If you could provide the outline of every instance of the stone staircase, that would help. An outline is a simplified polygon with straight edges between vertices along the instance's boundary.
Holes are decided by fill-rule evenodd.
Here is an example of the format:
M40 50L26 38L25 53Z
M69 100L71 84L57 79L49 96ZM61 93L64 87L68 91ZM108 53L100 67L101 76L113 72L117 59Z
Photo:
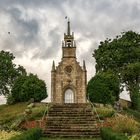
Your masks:
M50 108L49 109L48 115L46 119L46 127L44 133L45 136L56 137L98 137L100 132L96 122L96 115L93 114L90 104L84 103L86 104L79 103L81 104L72 103L74 104L51 104Z

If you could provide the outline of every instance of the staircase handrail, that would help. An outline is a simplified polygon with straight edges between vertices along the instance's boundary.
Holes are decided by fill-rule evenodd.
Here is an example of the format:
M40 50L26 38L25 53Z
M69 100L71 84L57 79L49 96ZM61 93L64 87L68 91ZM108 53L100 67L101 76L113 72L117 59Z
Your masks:
M101 124L102 127L102 122L96 109L94 104L90 101L89 102L94 110L94 111L96 114L98 119Z
M48 115L49 107L49 103L48 103L46 108L44 112L42 118L42 122L44 119L47 111L47 117Z

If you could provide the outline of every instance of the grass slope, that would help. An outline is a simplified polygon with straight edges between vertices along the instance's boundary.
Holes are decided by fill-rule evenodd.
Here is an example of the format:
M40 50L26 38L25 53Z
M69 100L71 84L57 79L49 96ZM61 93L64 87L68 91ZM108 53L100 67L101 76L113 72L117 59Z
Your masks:
M19 103L14 105L0 105L0 129L6 128L10 129L13 124L14 123L19 120L22 116L24 116L25 109L27 108L28 104L27 102L23 103ZM43 115L45 110L47 109L47 105L43 103L35 103L35 107L32 108L32 113L27 115L26 118L26 120L33 120L42 118ZM106 121L114 122L112 121L116 119L115 113L116 115L116 113L113 108L107 107L97 107L96 109L98 113L100 118L103 119L107 117L109 120ZM128 128L131 130L132 127L134 129L135 126L130 125L131 129L128 124L131 124L133 117L140 125L140 112L132 110L133 109L126 109L119 113L123 116L121 117L128 115L128 117L125 117L129 119L130 123L127 122L127 127L123 128L124 129ZM79 140L75 138L43 138L43 137L39 140L69 140L73 139L74 140ZM99 138L81 138L81 140L102 140ZM117 124L117 122L115 121L118 126L120 127L122 122L120 121L121 122ZM4 134L4 130L2 133Z
M0 105L0 125L4 124L9 123L13 120L19 115L21 115L24 111L27 105L27 103L17 103L19 104L11 105Z
M15 122L24 117L25 108L26 109L28 104L26 103L28 102L23 102L25 103L19 103L12 105L0 105L0 127L6 126L8 128L13 124L11 123ZM31 120L36 119L40 119L43 115L44 112L46 108L46 104L42 103L35 103L35 107L34 107L30 110L32 110L32 113L26 116L26 119Z

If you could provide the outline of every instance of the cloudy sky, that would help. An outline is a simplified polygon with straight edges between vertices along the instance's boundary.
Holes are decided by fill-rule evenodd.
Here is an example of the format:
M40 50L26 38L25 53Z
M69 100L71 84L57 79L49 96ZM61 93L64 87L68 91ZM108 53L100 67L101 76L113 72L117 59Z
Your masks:
M112 38L119 34L123 31L133 30L140 33L140 0L0 0L0 50L3 50L12 52L16 58L14 62L17 64L23 65L27 70L29 72L37 74L41 79L45 80L48 88L48 92L50 93L50 73L53 59L56 63L56 66L61 59L61 43L63 39L63 35L66 30L66 21L65 16L69 17L71 21L71 27L75 34L75 38L77 45L77 56L78 60L81 64L84 59L86 62L88 74L88 81L95 73L95 61L92 55L93 50L98 48L99 42L104 40L107 38ZM4 101L2 97L0 97L1 104Z

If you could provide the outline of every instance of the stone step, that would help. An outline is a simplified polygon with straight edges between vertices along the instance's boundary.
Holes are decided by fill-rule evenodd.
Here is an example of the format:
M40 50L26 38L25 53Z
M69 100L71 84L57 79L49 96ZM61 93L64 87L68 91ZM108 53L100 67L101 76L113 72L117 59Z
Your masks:
M75 126L82 127L86 127L84 126L89 127L96 126L96 123L92 123L90 124L91 123L84 124L86 123L81 124L83 123L76 124L78 123L69 124L71 123L66 124L62 123L52 123L54 124L50 123L46 122L48 123L46 123L47 127L52 126L58 126L62 127L60 126L65 127L77 127Z
M68 125L71 124L80 124L78 123L83 124L95 124L96 121L90 120L88 121L84 120L80 120L76 121L78 120L74 120L64 121L66 120L60 121L54 121L56 120L52 121L48 120L46 124L48 124L52 123L52 125L55 124L60 124L64 123L65 125L68 124Z
M91 136L89 137L95 136L93 137L99 136L100 131L97 125L97 120L96 115L93 114L90 104L52 104L49 109L48 116L46 116L46 128L44 134L45 135L53 137L53 136L60 137L87 137Z
M71 139L75 138L73 139L78 138L78 139L81 138L86 138L84 139L89 138L93 138L100 137L100 134L99 133L89 134L81 134L83 133L79 134L80 133L76 134L67 134L63 135L65 134L54 133L56 134L52 133L46 133L46 131L43 135L47 137L55 138L59 138L57 137L62 138L73 138Z
M87 113L83 114L85 113L80 114L72 113L49 113L47 114L51 117L52 115L52 117L56 116L69 117L87 117L85 116L90 117L94 116L93 115L92 113L88 114L90 113L86 114Z
M88 107L84 107L72 106L67 106L69 107L65 106L53 107L55 106L49 108L52 108L50 109L59 110L74 110L72 109L77 110L81 110L79 109L83 110L87 110L92 108Z
M69 108L73 107L71 108L78 107L80 108L81 107L84 108L82 107L88 108L86 107L90 107L92 106L88 103L66 103L62 104L58 103L53 103L55 104L51 104L50 107L61 108L59 107L63 108L68 107L66 108L70 107Z
M92 116L92 113L86 113L88 114L84 113L72 113L58 112L52 112L54 113L49 113L48 112L49 116ZM85 114L86 114L87 115L85 115Z
M57 125L64 123L68 125L71 124L78 124L76 125L80 124L78 125L83 124L95 124L96 123L95 119L94 121L92 120L87 121L83 120L75 121L74 120L70 121L64 121L66 120L62 121L50 121L48 120L46 124L53 124L51 125L55 124L59 124Z
M61 136L59 135L64 136L69 136L67 135L72 136L87 136L91 135L95 136L99 136L100 132L99 130L94 130L96 131L86 131L84 132L80 131L82 132L78 131L80 132L74 131L71 132L67 131L47 131L43 132L46 133L44 134L48 136L48 134L55 135Z
M51 119L56 120L60 120L63 119L61 120L65 119L63 120L76 119L91 119L95 120L96 118L96 116L91 115L93 116L88 116L84 115L86 116L79 116L75 117L71 116L48 116L47 115L46 120Z
M85 109L91 109L91 107L89 106L82 107L80 106L64 106L60 105L62 106L50 106L50 109L56 109L57 110L62 109L66 110L64 109L72 109L76 110L80 109L84 110Z
M96 121L96 118L94 117L58 117L54 116L56 117L47 117L46 120L49 121L78 121L76 122L83 121Z
M50 110L49 108L49 112L91 112L91 109L76 109L78 108L72 109L73 108L69 109L64 109L58 108L60 109L55 109L51 108Z
M70 132L68 133L73 132L95 132L100 131L96 129L98 128L92 128L88 129L90 128L86 129L76 129L78 128L73 129L69 129L61 128L63 129L55 128L57 129L50 128L48 128L44 131L49 132L51 131L52 132L56 131L54 132L58 131L56 132Z
M95 124L91 125L49 125L48 124L47 129L49 128L50 129L94 129L99 127Z
M79 109L91 109L91 106L87 106L83 107L79 106L66 106L62 105L64 106L61 105L57 106L53 105L49 107L49 108L53 109L52 108L57 110L58 108L58 110L61 109L76 109L74 110Z
M47 127L52 126L56 126L57 127L61 126L66 127L64 126L69 127L75 126L75 125L80 127L81 126L85 126L83 125L87 126L91 126L89 125L96 126L98 125L94 122L89 122L85 124L85 122L80 122L80 124L76 122L69 123L61 122L56 123L58 122L48 122L46 123ZM65 124L64 125L64 123L65 123Z
M56 110L58 111L54 110L49 110L49 113L54 113L55 112L60 113L64 112L62 113L77 113L75 114L80 113L91 113L93 111L89 110L81 110L83 111L79 110L80 111L76 110Z

